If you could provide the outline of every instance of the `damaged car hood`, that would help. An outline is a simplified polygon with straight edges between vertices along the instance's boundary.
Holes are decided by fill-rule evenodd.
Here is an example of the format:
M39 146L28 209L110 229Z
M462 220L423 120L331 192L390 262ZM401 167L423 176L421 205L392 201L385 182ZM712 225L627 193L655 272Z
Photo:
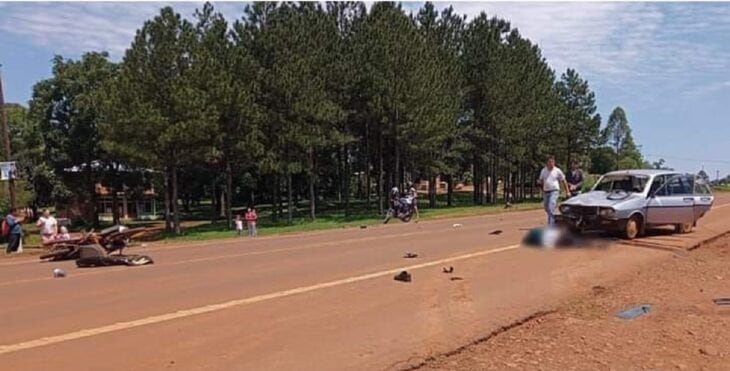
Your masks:
M633 193L628 194L626 197L621 197L616 194L612 194L602 191L592 191L571 198L563 203L564 205L580 206L603 207L613 207L624 202L643 197L639 194Z

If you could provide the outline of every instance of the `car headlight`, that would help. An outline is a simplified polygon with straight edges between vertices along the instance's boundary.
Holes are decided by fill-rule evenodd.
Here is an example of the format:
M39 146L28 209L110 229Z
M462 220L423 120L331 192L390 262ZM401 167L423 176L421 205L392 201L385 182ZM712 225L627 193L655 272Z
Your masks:
M615 210L612 208L601 208L599 211L599 215L602 217L613 217L615 213Z
M571 209L569 205L561 205L559 208L560 212L563 214L567 214L569 213Z

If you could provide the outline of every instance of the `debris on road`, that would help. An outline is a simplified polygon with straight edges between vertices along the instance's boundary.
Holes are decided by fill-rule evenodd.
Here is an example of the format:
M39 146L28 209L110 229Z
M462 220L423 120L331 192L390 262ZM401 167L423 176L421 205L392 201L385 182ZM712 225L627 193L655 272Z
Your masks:
M504 231L500 230L495 230L489 233L491 235L499 235Z
M708 356L717 356L720 354L719 353L718 349L712 346L706 346L699 349L699 353Z
M412 278L412 276L409 272L405 271L403 271L394 277L394 280L404 282L411 282Z
M402 257L407 258L414 258L418 257L418 254L413 253L409 252L407 253Z
M725 305L730 306L730 297L726 297L728 298L719 298L713 299L713 302L718 305Z
M512 207L511 203L509 202L507 202L504 207L504 209L507 209Z
M603 286L597 285L592 287L592 292L597 296L605 293L608 290Z
M365 229L368 227L366 225L362 225L361 224L360 229Z
M65 271L59 268L55 268L53 271L53 276L56 278L62 278L66 276L66 275Z
M616 314L617 317L621 319L627 320L635 318L645 314L649 313L651 309L651 304L642 304L622 311Z
M443 273L447 273L449 274L454 272L454 270L453 266L451 266L447 268L445 266L442 270Z
M453 276L455 277L451 277L450 280L453 281L463 280L463 278L458 276Z
M452 227L455 228L459 228L463 227L463 224L458 223L454 223Z

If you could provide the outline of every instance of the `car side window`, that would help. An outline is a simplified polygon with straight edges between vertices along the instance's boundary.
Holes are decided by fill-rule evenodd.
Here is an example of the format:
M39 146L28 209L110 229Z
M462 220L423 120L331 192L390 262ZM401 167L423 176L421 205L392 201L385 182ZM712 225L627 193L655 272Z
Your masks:
M708 185L703 182L699 182L695 181L695 185L694 190L695 194L702 195L707 195L711 194L711 192L708 186Z
M693 176L690 176L686 175L681 177L682 182L684 187L683 190L683 195L690 195L694 194L694 192L695 180Z
M692 194L693 190L693 186L692 185L686 176L674 176L667 181L664 187L663 187L658 191L657 196L670 196Z
M665 176L663 175L659 175L661 176L657 176L653 179L649 194L652 195L661 196L665 196L666 194L666 187L660 190L660 187L664 184L665 180Z

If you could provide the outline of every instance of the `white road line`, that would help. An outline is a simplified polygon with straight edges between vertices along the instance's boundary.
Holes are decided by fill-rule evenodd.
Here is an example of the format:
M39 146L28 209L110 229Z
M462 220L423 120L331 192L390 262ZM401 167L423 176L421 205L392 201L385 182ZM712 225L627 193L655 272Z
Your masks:
M414 270L482 256L499 253L520 248L519 244L481 251L393 269L386 270L342 279L265 294L241 299L168 313L94 328L80 330L64 334L40 338L9 345L0 345L0 355L79 339L174 320L223 310L227 309L315 291L338 286L350 284L391 275L404 270Z

